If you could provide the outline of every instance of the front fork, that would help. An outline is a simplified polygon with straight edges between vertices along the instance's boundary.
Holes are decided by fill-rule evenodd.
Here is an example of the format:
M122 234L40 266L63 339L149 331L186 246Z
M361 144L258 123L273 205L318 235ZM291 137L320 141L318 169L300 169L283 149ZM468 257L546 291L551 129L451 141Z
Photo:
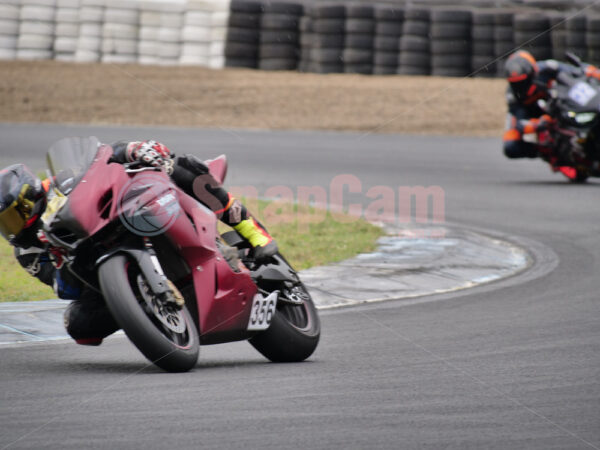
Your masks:
M150 241L148 237L144 237L144 249L142 250L136 248L124 247L118 247L114 249L109 253L102 256L96 262L96 268L109 258L116 254L123 253L127 255L134 260L144 277L151 293L167 302L175 305L179 308L183 307L184 301L183 297L170 280L166 277Z

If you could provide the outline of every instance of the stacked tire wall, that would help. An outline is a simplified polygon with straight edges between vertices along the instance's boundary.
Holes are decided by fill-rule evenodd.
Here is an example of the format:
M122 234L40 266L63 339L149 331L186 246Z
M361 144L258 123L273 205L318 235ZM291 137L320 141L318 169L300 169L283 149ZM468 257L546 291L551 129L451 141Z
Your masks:
M319 73L340 73L344 71L343 53L345 44L345 29L346 11L344 5L315 5L310 8L308 15L308 21L305 26L310 29L310 40L305 41L308 45L308 58L307 71ZM302 50L304 53L304 46Z
M479 11L474 11L472 15L471 40L472 44L471 53L471 64L470 71L474 76L487 77L495 76L497 72L494 32L495 28L495 17L494 13L490 11L481 10Z
M79 27L79 0L57 0L57 6L55 18L56 23L54 44L53 47L55 59L68 62L74 62L75 54L77 48L78 38L80 32Z
M548 59L552 58L552 48L550 26L550 21L548 17L543 15L532 13L515 14L513 23L514 29L514 33L515 45L528 51L537 59Z
M104 10L103 26L102 31L102 54L101 61L108 63L133 63L137 62L139 20L139 11L135 2L131 1L125 1L117 3L109 2Z
M587 18L584 14L568 18L566 21L566 47L573 52L580 56L583 60L587 60L588 56L587 53L586 38Z
M471 38L472 12L468 10L448 9L432 10L431 19L431 59L432 75L443 76L456 76L460 77L467 76L471 73Z
M194 65L219 68L224 66L224 55L227 38L227 31L230 12L228 2L220 1L209 2L201 0L189 0L187 4L181 4L181 12L182 22L180 48L178 63L182 65Z
M102 32L104 16L104 2L101 0L81 0L79 11L79 33L74 60L78 62L87 63L96 62L100 61L102 44Z
M528 50L538 59L564 59L564 51L571 51L587 62L600 65L600 7L583 0L417 0L388 3L300 0L1 0L0 5L0 60L18 59L29 60L54 59L62 61L204 66L212 68L237 67L267 70L296 70L319 73L351 73L384 75L499 76L508 55L519 48Z
M18 0L6 0L5 2L0 4L0 60L9 60L16 59L17 55L17 45L19 34L20 16L20 12Z
M228 26L225 49L225 66L229 67L252 68L258 68L258 57L262 10L262 4L254 1L245 1L237 0L230 3L230 13L228 21Z
M396 74L398 69L400 45L400 36L402 36L404 19L405 18L404 9L399 7L384 5L376 5L374 9L375 27L373 67L373 74L380 75L387 75Z
M567 49L567 37L566 22L568 15L562 12L558 12L553 14L549 15L549 21L551 29L550 34L552 49L552 54L554 59L559 59L563 58Z
M157 35L156 45L157 57L157 63L163 65L176 65L180 61L182 56L183 40L188 37L190 31L194 29L187 29L184 25L184 9L182 4L175 4L167 9L165 8L160 11L158 29L154 31Z
M516 48L515 41L513 23L514 12L510 11L497 11L494 15L494 48L495 56L494 60L496 64L497 72L497 76L502 76L504 63L509 55Z
M53 57L53 49L55 25L55 15L56 11L55 7L54 0L22 0L22 6L20 12L20 17L19 34L17 44L17 58L26 60L31 59L49 59Z
M399 40L399 46L400 48L398 74L407 75L429 75L431 70L430 43L430 10L421 8L408 8L405 12L405 19L403 25L403 30Z
M600 62L600 17L590 17L587 19L586 34L586 40L585 40L587 52L587 59L590 61Z
M355 4L350 4L346 6L344 50L342 56L344 64L344 73L373 74L374 53L375 22L373 6L369 5Z
M294 70L298 67L299 57L299 23L303 13L303 6L295 3L269 3L264 6L261 21L258 68L264 70Z

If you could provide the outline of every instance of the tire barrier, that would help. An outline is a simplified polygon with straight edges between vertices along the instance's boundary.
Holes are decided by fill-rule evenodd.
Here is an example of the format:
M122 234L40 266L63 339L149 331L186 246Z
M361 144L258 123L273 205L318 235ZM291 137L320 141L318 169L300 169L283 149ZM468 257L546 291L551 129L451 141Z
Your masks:
M514 37L516 46L528 51L537 59L548 59L552 58L552 49L550 27L550 22L547 16L534 13L519 13L514 16Z
M75 62L88 63L100 61L102 44L102 28L104 17L104 0L81 0L79 13L80 31L76 47L75 58Z
M342 55L342 59L344 63L344 73L372 74L373 70L374 47L375 25L374 10L372 5L354 4L348 4L346 7L346 19L345 24L344 47Z
M262 4L258 2L238 0L230 3L230 13L228 21L228 26L225 49L225 67L258 68L258 58L260 31L262 10Z
M106 6L104 13L102 28L102 43L101 50L102 52L101 61L108 63L137 63L137 57L138 38L139 20L139 11L137 2L130 0L106 0Z
M456 76L460 77L467 76L471 73L471 36L472 14L471 10L447 9L434 9L431 14L431 28L430 32L431 42L431 74L438 76Z
M221 69L225 67L225 60L224 51L226 43L229 15L229 0L225 1L222 0L214 10L211 16L211 41L209 67L213 69Z
M156 30L160 30L161 24L162 8L160 4L148 4L140 13L140 21L139 36L137 52L139 64L152 65L159 64L159 34Z
M11 60L17 58L17 44L19 35L20 15L19 0L7 0L0 4L0 60Z
M311 61L310 57L313 44L314 34L312 17L308 14L306 14L300 18L299 25L299 32L300 36L299 41L299 55L298 70L301 72L309 72Z
M586 30L586 35L585 40L587 51L587 60L590 61L600 62L600 17L588 17L587 21Z
M299 60L299 25L300 19L303 14L303 5L294 3L273 2L264 5L259 36L258 68L264 70L296 70Z
M566 48L574 53L584 60L588 60L586 41L586 31L587 21L585 15L579 15L577 16L568 18L566 22Z
M56 23L54 44L53 48L54 52L54 58L61 61L70 62L74 62L80 30L79 19L79 0L57 0L56 5L57 6L55 18Z
M342 73L344 69L343 54L345 42L345 32L346 10L344 4L317 5L310 7L308 15L309 19L305 22L304 26L310 29L310 39L304 40L301 48L301 52L308 55L308 62L305 67L308 71L318 73Z
M405 75L429 75L431 70L430 41L429 37L430 29L430 10L423 8L411 8L405 9L405 19L403 25L403 32L399 41L400 49L398 73Z
M400 36L402 35L404 18L404 9L397 7L386 5L375 5L374 9L375 27L375 32L373 50L373 74L380 75L387 75L396 74L398 69L400 46Z
M187 4L182 4L181 17L183 21L183 28L181 34L181 51L178 63L185 65L196 65L209 67L217 69L225 67L225 59L224 55L229 17L229 2L224 0L217 1L195 0L188 0Z
M600 7L591 5L589 0L425 0L397 1L398 5L338 0L334 3L308 0L1 0L0 5L0 60L22 59L26 60L53 59L63 61L205 66L210 68L233 67L273 70L299 70L303 72L459 76L502 76L504 59L519 47L528 50L538 59L564 59L564 51L571 51L587 62L600 65Z
M559 60L563 58L567 49L567 37L566 20L568 16L567 14L561 12L557 12L549 15L549 21L551 29L551 33L552 57L555 59Z
M493 12L484 10L475 10L472 16L471 39L472 44L470 73L477 77L488 77L495 76L497 72L495 47L494 32L495 16Z
M175 2L167 8L163 8L160 12L160 19L158 29L154 31L157 35L157 52L158 64L168 66L172 66L177 65L182 58L182 50L184 40L186 45L190 45L190 39L195 37L192 30L184 26L184 4L180 2Z
M22 0L21 4L20 15L19 34L17 42L17 53L16 58L24 60L36 60L51 59L53 56L53 51L55 24L55 0Z
M507 58L516 47L514 37L513 21L514 11L497 11L494 16L494 49L497 72L497 76L502 77L504 64Z

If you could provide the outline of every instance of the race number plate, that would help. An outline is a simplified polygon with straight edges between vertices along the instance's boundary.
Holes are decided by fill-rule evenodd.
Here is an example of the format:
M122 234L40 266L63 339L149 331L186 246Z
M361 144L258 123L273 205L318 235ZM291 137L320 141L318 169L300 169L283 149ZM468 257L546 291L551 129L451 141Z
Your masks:
M271 323L273 316L275 313L278 295L278 291L275 291L266 297L259 293L256 294L253 300L252 307L247 329L251 331L259 331L268 329Z
M587 84L583 82L579 82L570 89L568 94L571 99L581 106L587 105L592 98L596 96L596 90Z

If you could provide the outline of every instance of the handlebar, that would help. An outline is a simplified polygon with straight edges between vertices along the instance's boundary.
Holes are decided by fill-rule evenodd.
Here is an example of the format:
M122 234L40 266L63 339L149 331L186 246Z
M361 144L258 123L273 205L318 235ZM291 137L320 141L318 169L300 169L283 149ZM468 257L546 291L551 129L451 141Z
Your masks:
M149 166L140 161L134 161L122 164L126 173L135 173L147 171L159 171L162 169L158 167Z
M127 173L137 173L147 171L161 171L161 169L157 167L146 166L136 169L126 168L125 171Z

